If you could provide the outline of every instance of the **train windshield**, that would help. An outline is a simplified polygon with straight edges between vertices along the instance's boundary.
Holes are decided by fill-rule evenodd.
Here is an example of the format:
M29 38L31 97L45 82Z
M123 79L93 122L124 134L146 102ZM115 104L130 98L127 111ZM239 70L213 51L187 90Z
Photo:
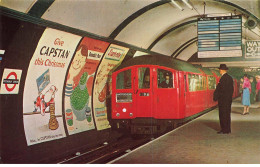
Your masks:
M132 88L131 77L131 69L128 70L124 71L123 71L118 74L116 80L116 89L130 89Z

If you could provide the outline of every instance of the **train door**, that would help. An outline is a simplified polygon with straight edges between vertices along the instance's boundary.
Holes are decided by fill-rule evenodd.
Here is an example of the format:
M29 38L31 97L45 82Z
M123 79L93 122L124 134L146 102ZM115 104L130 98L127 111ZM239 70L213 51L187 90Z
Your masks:
M135 100L134 87L133 82L134 84L134 69L125 69L123 70L113 74L112 77L113 82L112 83L112 92L113 90L112 97L112 118L115 119L124 119L135 118L136 116L134 107L136 102Z
M156 74L157 82L154 81L154 93L155 91L154 98L155 110L154 117L158 119L168 118L169 119L173 119L178 118L178 106L178 101L176 83L176 73L175 71L171 71L167 69L158 68Z
M209 97L207 86L207 75L202 75L202 84L203 94L203 98L204 102L202 103L205 104L201 107L204 108L201 110L206 110L204 109L208 108L209 104L209 99L208 101Z
M205 78L206 76L205 80L205 84L206 96L207 101L206 99L206 108L209 108L211 101L210 96L211 98L211 91L210 93L208 82L209 84L209 76L206 75Z
M185 72L184 77L184 94L185 108L185 112L187 110L186 105L187 107L187 96L188 92L187 81L187 75Z
M187 91L186 82L185 83L186 79L186 74L183 73L185 72L180 71L179 74L179 86L178 84L179 90L179 103L180 107L179 109L180 113L181 113L183 114L179 116L182 118L184 118L184 117L186 113L186 95Z
M215 104L214 100L213 102L213 97L212 99L216 86L216 78L213 76L207 76L207 96L208 96L207 98L208 104L207 106L208 108L214 106Z
M136 99L136 117L152 117L152 113L153 105L152 100L153 96L152 91L152 75L151 68L147 67L138 67L136 70L137 73L135 81L135 89L134 91Z
M194 78L194 75L189 73L187 73L186 76L187 79L186 80L187 84L186 82L187 86L185 87L187 87L186 98L185 97L186 101L186 113L184 114L189 115L190 115L189 112L190 114L192 109L195 105L194 106L194 102L193 98L196 85Z

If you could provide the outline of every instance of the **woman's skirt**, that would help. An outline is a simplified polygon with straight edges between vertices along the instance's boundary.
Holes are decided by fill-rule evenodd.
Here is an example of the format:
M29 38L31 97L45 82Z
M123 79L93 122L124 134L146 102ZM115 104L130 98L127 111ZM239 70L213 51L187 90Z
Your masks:
M242 105L243 104L245 106L250 106L250 95L249 88L245 88L243 91Z

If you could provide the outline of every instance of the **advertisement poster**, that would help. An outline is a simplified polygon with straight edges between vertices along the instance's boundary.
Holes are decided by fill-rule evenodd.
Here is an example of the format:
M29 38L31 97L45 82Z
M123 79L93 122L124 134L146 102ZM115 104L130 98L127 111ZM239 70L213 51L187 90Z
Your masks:
M22 70L13 69L9 69L5 68L3 74L1 84L0 90L0 94L18 94L19 90L20 78L21 78Z
M81 37L72 34L57 30L46 28L39 42L32 58L30 62L25 82L23 101L23 112L24 126L27 143L28 145L32 145L65 137L65 132L62 114L62 97L65 78L67 70Z
M107 116L106 97L109 93L108 94L107 90L111 90L109 85L111 85L111 74L112 70L118 66L122 61L127 53L129 49L127 48L111 44L107 51L106 52L104 58L101 63L98 69L96 77L94 90L93 99L94 112L97 129L97 130L101 130L105 129L110 128L109 121L108 123Z
M246 41L245 46L246 46L245 57L248 58L260 58L260 40L251 40L249 41L250 40Z
M109 44L109 43L85 37L79 45L76 50L75 56L72 61L67 74L66 81L64 101L65 116L66 124L69 135L74 134L93 129L95 129L95 126L93 118L92 99L92 94L93 84L95 73L100 61L102 58Z

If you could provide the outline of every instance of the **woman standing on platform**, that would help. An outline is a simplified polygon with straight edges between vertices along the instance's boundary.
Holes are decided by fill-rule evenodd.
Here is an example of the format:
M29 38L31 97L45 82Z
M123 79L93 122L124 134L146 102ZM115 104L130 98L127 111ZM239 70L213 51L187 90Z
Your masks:
M249 113L250 99L251 85L247 74L244 75L243 90L243 94L242 103L244 106L244 111L242 115L250 114Z

